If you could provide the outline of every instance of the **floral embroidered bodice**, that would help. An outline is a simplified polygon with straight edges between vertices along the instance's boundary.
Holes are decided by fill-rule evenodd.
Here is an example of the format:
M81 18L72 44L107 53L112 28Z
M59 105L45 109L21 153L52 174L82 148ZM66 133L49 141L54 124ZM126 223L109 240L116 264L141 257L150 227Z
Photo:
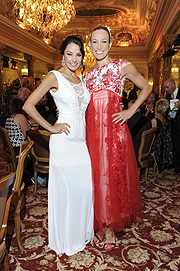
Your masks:
M102 90L103 89L107 89L111 90L121 96L122 96L123 89L125 81L125 77L122 77L121 73L121 69L125 66L131 63L127 61L122 59L117 59L119 60L112 60L107 64L99 68L95 67L86 74L86 85L90 93L96 91Z

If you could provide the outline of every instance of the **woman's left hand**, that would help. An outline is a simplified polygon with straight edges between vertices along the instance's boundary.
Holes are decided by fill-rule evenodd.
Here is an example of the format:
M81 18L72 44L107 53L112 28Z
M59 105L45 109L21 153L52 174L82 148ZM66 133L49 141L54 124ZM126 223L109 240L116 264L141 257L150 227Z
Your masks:
M114 118L113 121L115 124L119 123L121 125L125 123L133 114L133 112L131 110L127 109L128 110L124 110L120 112L113 114L112 117Z

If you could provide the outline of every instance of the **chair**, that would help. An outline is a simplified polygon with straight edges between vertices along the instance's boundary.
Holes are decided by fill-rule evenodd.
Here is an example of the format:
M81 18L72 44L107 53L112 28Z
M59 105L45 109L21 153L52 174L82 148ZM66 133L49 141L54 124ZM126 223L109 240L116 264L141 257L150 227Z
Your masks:
M139 175L140 177L140 172L143 167L145 170L145 180L147 185L147 180L149 164L149 157L150 155L153 142L154 141L157 129L156 127L149 129L145 131L142 133L140 147L139 146L138 160L140 164L139 169L138 167Z
M3 270L8 271L10 270L10 264L8 255L8 251L6 247L6 241L7 223L10 205L11 198L12 192L12 184L14 183L15 177L15 173L10 173L10 174L0 180L0 263ZM10 188L11 186L11 190Z
M18 158L15 153L11 142L9 138L9 137L8 133L6 129L2 127L0 127L0 135L2 139L4 145L4 149L7 157L7 161L9 166L9 172L15 172L16 170L17 162Z
M15 227L16 239L21 255L24 251L24 249L21 240L21 223L22 225L21 216L21 212L25 206L25 199L24 188L25 186L23 181L22 181L25 164L26 159L31 150L31 149L33 145L33 141L25 141L21 144L16 173L16 176L13 188L12 198L10 207L8 225L9 226L8 230L8 234L11 235L12 230L11 229L11 220L13 220L15 224ZM14 232L14 227L13 230Z
M32 129L27 131L27 136L28 140L33 140L34 142L33 148L32 148L31 152L33 157L34 165L34 178L35 184L34 193L36 193L37 189L37 176L38 172L43 173L44 175L44 180L46 184L46 174L50 173L49 172L49 141L51 133L49 131L43 130L32 130Z

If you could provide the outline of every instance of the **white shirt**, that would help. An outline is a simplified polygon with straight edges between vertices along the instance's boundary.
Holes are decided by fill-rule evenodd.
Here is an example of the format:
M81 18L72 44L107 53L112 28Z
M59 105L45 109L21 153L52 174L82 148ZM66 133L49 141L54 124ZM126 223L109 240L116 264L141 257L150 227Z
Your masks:
M176 87L176 88L172 94L171 95L172 99L176 99L176 98L178 91L178 87Z
M170 107L170 111L171 110L174 108L174 104L180 100L176 99L178 91L178 87L177 86L173 93L171 93Z

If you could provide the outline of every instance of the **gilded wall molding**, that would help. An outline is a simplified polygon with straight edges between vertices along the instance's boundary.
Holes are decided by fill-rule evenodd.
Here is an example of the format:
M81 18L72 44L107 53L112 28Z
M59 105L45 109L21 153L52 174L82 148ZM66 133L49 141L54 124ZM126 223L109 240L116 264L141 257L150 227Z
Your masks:
M0 36L1 42L6 44L8 46L28 54L34 56L40 60L49 63L53 63L54 56L52 56L56 53L56 49L44 43L44 42L37 38L33 35L17 26L16 24L8 19L1 15L0 16Z
M150 62L152 58L154 53L158 50L161 45L163 35L167 34L170 28L175 22L176 21L174 21L179 13L179 0L170 0L172 1L160 0L162 1L158 1L156 12L153 19L150 32L149 35L146 46L149 52L149 60ZM171 33L174 34L176 33Z

